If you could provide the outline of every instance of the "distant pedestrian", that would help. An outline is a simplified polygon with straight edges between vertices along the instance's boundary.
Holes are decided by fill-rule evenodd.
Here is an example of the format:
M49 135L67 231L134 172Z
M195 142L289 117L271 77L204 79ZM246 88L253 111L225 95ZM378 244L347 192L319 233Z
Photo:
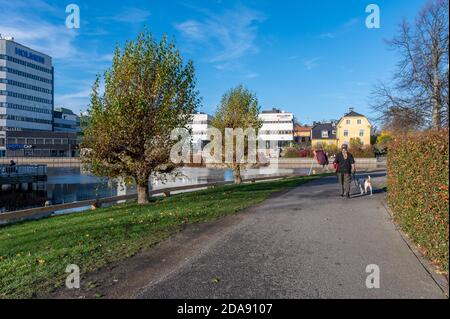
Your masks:
M345 143L341 148L341 152L337 154L334 163L339 180L339 184L341 185L341 196L344 197L350 198L351 183L351 179L352 173L356 171L355 167L355 163L353 155L348 151L348 147Z

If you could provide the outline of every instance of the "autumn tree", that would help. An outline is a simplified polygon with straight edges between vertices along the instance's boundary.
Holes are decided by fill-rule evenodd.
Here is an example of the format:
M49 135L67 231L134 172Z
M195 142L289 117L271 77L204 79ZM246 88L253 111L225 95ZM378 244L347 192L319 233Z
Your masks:
M94 174L98 176L132 178L137 183L138 203L143 204L149 202L149 177L156 175L163 176L172 172L177 166L170 161L170 150L177 141L171 140L171 133L173 129L186 127L199 102L198 93L195 88L194 67L191 60L185 64L173 41L169 41L166 35L159 43L149 32L145 31L140 33L136 40L127 42L123 50L116 48L112 65L104 74L104 93L100 94L100 77L98 76L93 86L89 111L89 125L84 131L82 146L85 150L82 160Z
M231 89L223 95L221 102L212 121L212 125L215 129L219 130L222 136L223 149L225 150L223 159L226 166L232 168L234 176L234 180L236 184L242 183L241 173L242 169L249 164L245 157L249 155L249 141L254 140L253 149L256 156L256 141L258 131L262 124L259 118L260 109L256 95L240 84L238 87ZM235 134L239 132L244 133L251 131L254 132L253 136L245 135L242 146L243 152L241 152L239 145L240 144L239 137ZM232 141L228 154L231 160L227 160L227 141Z
M427 128L439 129L443 127L448 127L449 101L448 92L449 84L448 80L449 72L449 0L430 0L419 13L413 26L405 20L401 25L398 35L392 40L388 42L391 48L398 52L400 59L398 66L398 70L394 75L393 84L380 83L373 92L374 101L373 108L380 115L379 119L383 121L386 129L406 131Z

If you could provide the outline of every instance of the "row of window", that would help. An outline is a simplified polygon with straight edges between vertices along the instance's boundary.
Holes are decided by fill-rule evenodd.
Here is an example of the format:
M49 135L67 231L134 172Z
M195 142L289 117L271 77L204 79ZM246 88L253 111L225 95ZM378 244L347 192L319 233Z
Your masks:
M13 57L1 54L0 55L0 59L9 61L26 66L49 74L52 74L52 70L35 64Z
M69 144L73 145L77 144L77 140L73 139L63 138L7 138L7 144L12 144L33 145L65 145Z
M347 119L346 122L347 125L350 125L351 124L351 120L349 119ZM362 124L362 120L360 119L358 119L357 122L358 125L361 125Z
M263 124L293 124L293 121L265 121L264 119Z
M40 119L36 118L32 118L19 116L11 115L0 114L0 119L12 120L26 122L30 122L44 124L50 124L53 122L50 120Z
M322 138L328 138L329 136L329 131L322 131L321 134ZM359 135L360 137L364 137L365 132L364 129L360 129L359 131ZM348 130L344 130L344 136L347 137L349 136L349 132ZM335 135L336 135L336 131L333 131L332 134Z
M360 129L362 130L359 130L359 135L360 137L364 137L365 132L364 129ZM349 134L348 130L344 130L344 136L347 137L349 136Z
M18 127L0 126L0 131L19 131L36 132L42 132L42 130L38 129L34 129L26 128L26 129Z
M4 95L6 96L18 98L20 99L32 101L47 104L52 104L52 101L47 99L41 98L34 96L27 95L15 92L7 91L0 90L0 95Z
M272 130L267 130L265 131L260 131L259 133L262 135L292 135L293 133L293 131L285 130L276 130L270 131Z
M50 79L45 78L32 74L25 72L20 71L12 68L1 66L0 67L0 71L2 71L14 74L20 76L43 82L45 83L52 84L52 80Z
M43 93L52 94L52 90L45 88L39 87L29 84L8 79L0 79L0 83L3 83L16 86L19 87L32 90Z
M21 110L31 112L46 114L52 114L52 111L48 109L41 108L28 106L21 105L7 102L0 102L0 107L3 107L13 109Z

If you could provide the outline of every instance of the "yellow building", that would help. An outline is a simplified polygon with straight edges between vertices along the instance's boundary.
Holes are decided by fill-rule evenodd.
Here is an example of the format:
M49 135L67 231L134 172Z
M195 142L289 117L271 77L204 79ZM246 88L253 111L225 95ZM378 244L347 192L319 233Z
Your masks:
M338 145L346 144L350 145L351 138L359 138L364 145L371 145L371 136L372 126L368 119L365 116L355 112L353 108L350 108L349 113L345 114L337 124L336 137Z

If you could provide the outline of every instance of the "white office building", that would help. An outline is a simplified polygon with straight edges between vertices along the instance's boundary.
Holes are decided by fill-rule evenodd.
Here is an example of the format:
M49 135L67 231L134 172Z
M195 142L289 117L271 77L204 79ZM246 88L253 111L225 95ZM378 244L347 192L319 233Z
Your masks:
M293 113L285 112L275 108L268 111L264 111L258 116L263 123L261 128L259 132L259 139L265 141L267 149L278 148L282 148L290 145L294 140L294 117Z
M66 108L60 107L54 108L53 117L54 115L53 122L53 130L56 132L68 132L79 133L81 132L80 123L80 117L75 114L72 110Z
M53 127L53 122L54 90L53 86L54 80L54 72L51 57L42 53L36 51L15 42L13 38L0 36L0 156L4 156L6 148L6 131L52 131Z
M209 143L209 139L207 135L207 131L211 124L213 117L210 115L203 113L197 113L192 116L192 123L188 124L188 128L192 130L192 144L199 146L202 148L208 143Z

